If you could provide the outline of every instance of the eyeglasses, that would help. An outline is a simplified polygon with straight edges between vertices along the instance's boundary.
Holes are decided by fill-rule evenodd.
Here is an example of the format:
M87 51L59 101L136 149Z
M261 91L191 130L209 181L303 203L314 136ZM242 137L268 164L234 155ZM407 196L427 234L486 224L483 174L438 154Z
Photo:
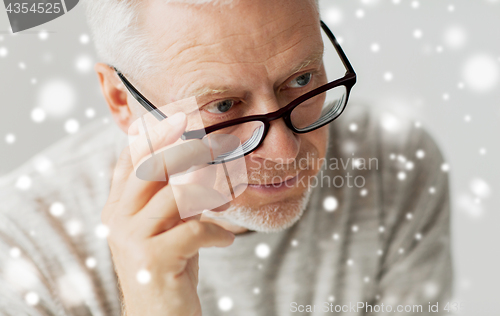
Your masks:
M249 154L258 148L263 142L270 128L270 122L282 118L289 129L298 134L311 132L330 123L341 115L348 102L351 90L357 79L356 73L350 63L335 37L325 23L321 20L321 27L333 45L345 69L344 76L335 80L319 86L295 98L275 112L261 115L254 115L239 117L211 125L207 127L184 132L181 138L185 140L210 138L219 135L231 135L240 140L241 146L236 150L228 150L214 158L211 164L217 164L227 162ZM133 86L123 74L111 65L125 86L136 100L159 121L168 117L155 106ZM307 74L300 77L306 80L310 79Z

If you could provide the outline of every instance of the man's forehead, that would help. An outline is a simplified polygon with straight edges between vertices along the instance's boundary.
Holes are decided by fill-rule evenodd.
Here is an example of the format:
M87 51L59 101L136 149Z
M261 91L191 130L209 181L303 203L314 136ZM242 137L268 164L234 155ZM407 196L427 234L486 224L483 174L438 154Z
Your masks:
M296 41L301 36L300 31L306 28L315 27L319 30L319 18L313 0L243 0L235 1L235 5L222 5L217 6L212 4L198 5L193 5L177 3L169 3L162 0L152 0L146 8L143 18L147 37L152 41L153 47L161 56L174 58L181 57L187 52L192 55L199 53L207 53L202 49L226 52L239 52L242 57L251 50L262 50L275 44L282 47L284 41ZM218 45L224 45L222 49Z
M156 54L159 58L158 65L161 70L163 83L172 89L168 93L176 93L175 99L172 94L170 102L178 100L182 97L201 96L224 93L234 88L234 84L229 84L228 76L234 77L247 75L249 71L256 73L258 67L270 73L281 71L293 73L321 58L322 52L319 18L315 13L316 8L305 0L251 0L240 0L234 7L226 6L221 7L210 5L194 6L153 0L154 6L150 5L147 28L155 44ZM206 73L210 75L210 84L198 84ZM283 4L288 4L288 8L283 8Z

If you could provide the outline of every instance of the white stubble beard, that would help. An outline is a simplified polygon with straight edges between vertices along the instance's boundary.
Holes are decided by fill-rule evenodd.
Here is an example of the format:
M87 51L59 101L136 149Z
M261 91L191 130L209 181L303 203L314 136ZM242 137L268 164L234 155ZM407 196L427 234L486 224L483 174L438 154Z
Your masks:
M282 231L292 226L302 217L310 198L313 189L308 188L298 200L288 202L278 205L266 205L258 207L256 210L250 207L232 205L225 211L218 213L208 211L203 214L210 218L218 220L224 220L232 224L254 231L269 233L273 233Z

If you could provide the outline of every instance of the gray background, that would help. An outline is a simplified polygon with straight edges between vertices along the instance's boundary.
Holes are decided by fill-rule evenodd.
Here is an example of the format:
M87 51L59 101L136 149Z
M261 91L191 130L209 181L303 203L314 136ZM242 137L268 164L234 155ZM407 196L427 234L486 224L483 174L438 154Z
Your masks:
M417 120L432 134L440 145L450 166L453 211L452 216L453 252L456 273L455 298L463 304L464 310L460 315L499 315L498 294L500 257L498 244L500 240L499 219L500 198L497 193L500 183L498 162L500 157L498 138L500 134L500 0L397 1L387 0L340 1L324 0L321 2L323 18L339 38L359 77L359 81L353 91L352 100L367 103L374 107ZM91 42L86 41L89 31L85 22L83 4L65 15L44 25L12 36L5 9L0 9L0 92L1 100L0 131L0 175L9 172L52 143L92 121L102 119L109 115L92 66L97 59ZM387 81L387 73L392 74L392 79ZM414 35L416 30L420 30L420 37Z

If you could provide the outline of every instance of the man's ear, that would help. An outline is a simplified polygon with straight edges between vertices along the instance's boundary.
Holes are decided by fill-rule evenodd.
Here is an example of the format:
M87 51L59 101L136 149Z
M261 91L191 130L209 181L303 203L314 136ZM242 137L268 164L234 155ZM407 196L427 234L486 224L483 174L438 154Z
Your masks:
M97 63L94 68L98 76L102 92L112 115L117 125L127 134L130 124L135 120L128 101L126 88L118 77L114 70L114 69L103 63Z

